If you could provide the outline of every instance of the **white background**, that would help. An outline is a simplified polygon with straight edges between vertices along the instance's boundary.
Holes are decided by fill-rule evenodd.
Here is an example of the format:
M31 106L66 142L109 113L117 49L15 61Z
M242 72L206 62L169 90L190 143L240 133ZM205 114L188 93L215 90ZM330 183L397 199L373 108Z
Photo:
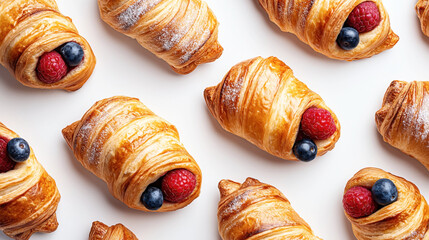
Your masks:
M109 224L122 223L131 229L139 238L148 240L185 239L219 240L216 215L219 196L217 185L220 179L226 178L242 182L246 177L250 176L275 186L287 196L295 209L310 225L316 234L325 239L337 240L354 239L350 225L343 213L342 202L343 189L348 179L361 168L371 166L380 167L414 182L425 196L429 197L429 174L420 163L383 142L375 127L374 114L380 108L385 91L392 80L428 80L429 57L429 40L420 31L420 26L414 10L414 1L385 0L384 4L389 13L393 30L400 36L400 40L394 48L371 58L352 62L333 60L315 52L291 34L281 32L269 19L256 0L206 0L220 21L219 40L225 50L220 59L213 63L199 66L196 71L184 76L174 73L167 64L144 49L135 41L113 30L100 19L96 0L57 0L62 13L71 17L82 35L90 42L97 58L97 65L91 78L80 90L71 93L60 90L41 90L24 87L9 74L5 68L0 67L0 120L30 142L39 160L56 181L62 196L57 213L59 226L56 232L49 234L34 234L32 240L87 239L92 221L99 220ZM203 183L200 197L184 209L167 213L148 213L130 209L109 194L106 184L81 166L68 148L61 134L62 128L79 119L94 102L114 95L125 95L137 97L156 113L177 126L184 144L199 164L203 172ZM334 150L310 163L284 161L266 153L242 139L224 131L208 112L203 97L203 90L207 87L217 84L231 67L241 61L258 56L268 57L272 55L278 57L291 67L297 77L320 95L337 115L342 125L341 136ZM9 239L1 233L0 239Z

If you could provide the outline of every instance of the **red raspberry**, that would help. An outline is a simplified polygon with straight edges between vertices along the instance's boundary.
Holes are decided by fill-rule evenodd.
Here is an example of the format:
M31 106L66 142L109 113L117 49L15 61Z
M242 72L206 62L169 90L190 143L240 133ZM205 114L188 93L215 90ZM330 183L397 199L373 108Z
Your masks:
M37 67L37 75L40 81L41 81L48 84L57 82L63 78L67 73L68 68L65 62L59 53L55 51L53 51L48 53L44 53L40 58Z
M373 200L371 191L366 188L359 186L350 188L344 195L343 198L343 206L348 215L354 218L366 217L370 215L375 212L377 208L374 200Z
M356 29L359 33L363 33L368 32L372 30L378 26L381 20L380 13L378 7L374 2L370 1L366 1L356 6L350 14L346 22L347 25Z
M7 144L9 140L4 138L0 137L0 173L3 173L8 171L14 168L16 163L9 158L7 152Z
M305 135L314 140L323 140L328 138L334 134L336 130L335 122L328 110L320 108L308 108L304 113L301 120L301 129Z
M191 172L185 169L178 169L170 171L166 174L162 180L162 184L161 188L164 196L164 199L170 202L175 203L183 202L193 191L196 185L196 179L195 175Z

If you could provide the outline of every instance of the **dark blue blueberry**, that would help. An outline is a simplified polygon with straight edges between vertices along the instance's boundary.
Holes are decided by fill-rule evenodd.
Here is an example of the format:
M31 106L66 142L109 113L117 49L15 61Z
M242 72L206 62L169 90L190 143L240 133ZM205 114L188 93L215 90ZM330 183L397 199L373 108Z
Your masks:
M374 201L378 204L382 206L385 206L390 204L396 201L398 197L398 193L397 189L395 185L391 180L383 178L376 181L372 188L372 193Z
M79 64L82 60L84 55L84 52L82 48L78 43L74 42L69 42L65 44L60 48L60 53L67 64L68 65L72 67L79 65Z
M345 50L351 50L355 48L359 43L359 34L357 30L351 27L345 27L341 29L340 33L337 38L337 42L340 47Z
M317 147L315 143L312 140L308 139L303 139L297 142L296 142L293 148L293 152L296 157L300 160L306 162L313 160L316 157L317 153Z
M141 197L141 201L142 203L147 209L152 210L156 210L160 208L163 204L164 199L163 196L162 190L158 188L153 186L149 186L144 192Z
M12 138L7 144L7 151L9 158L16 162L21 162L25 161L29 158L30 154L30 149L29 145L26 140L25 140L21 138Z

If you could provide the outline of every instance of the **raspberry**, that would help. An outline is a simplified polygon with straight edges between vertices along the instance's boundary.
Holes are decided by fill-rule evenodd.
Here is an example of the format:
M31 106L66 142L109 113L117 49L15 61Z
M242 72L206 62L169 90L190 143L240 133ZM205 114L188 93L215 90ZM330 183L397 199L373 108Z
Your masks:
M178 169L170 171L166 174L162 180L162 184L161 188L164 196L164 199L170 202L175 203L183 202L193 191L196 185L196 179L195 175L191 172L185 169Z
M57 82L63 78L67 73L68 68L66 64L59 53L55 51L53 51L48 53L44 53L40 58L37 67L37 75L40 81L41 81L48 84Z
M379 9L375 3L370 1L366 1L356 6L350 14L346 22L347 25L356 29L359 33L363 33L368 32L372 30L378 26L381 20Z
M344 195L343 198L343 206L348 215L354 218L366 217L370 215L375 212L377 208L376 204L373 199L371 191L365 188L360 186L350 188Z
M7 139L0 137L0 173L3 173L8 171L14 168L16 163L9 158L7 152L7 147L8 139Z
M335 122L328 110L320 108L308 108L304 113L301 120L301 129L305 135L309 137L314 140L323 140L328 138L334 134L336 130Z

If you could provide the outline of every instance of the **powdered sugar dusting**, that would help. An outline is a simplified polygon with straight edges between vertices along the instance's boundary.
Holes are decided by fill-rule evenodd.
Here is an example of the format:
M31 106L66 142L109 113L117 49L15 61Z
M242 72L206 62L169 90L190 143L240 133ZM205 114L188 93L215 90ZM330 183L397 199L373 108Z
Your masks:
M236 103L240 94L241 89L242 81L236 81L232 83L225 83L223 90L222 97L222 104L226 106L227 109L232 110L237 110L237 105Z
M405 112L405 117L403 121L404 125L411 129L414 136L422 141L427 141L427 147L429 147L429 138L428 140L429 134L429 98L426 94L423 99L420 107L415 105L411 104L406 108Z
M138 0L123 12L117 17L120 25L122 29L128 29L133 26L137 23L141 16L148 12L151 8L160 2L162 0Z
M189 42L184 49L186 49L184 55L182 55L181 59L182 63L183 63L187 62L202 45L208 38L210 34L210 30L206 28L203 32L201 29L200 34L197 34L197 36L201 36L200 38L194 39L190 41ZM200 39L203 39L204 42L200 41Z
M229 215L234 213L240 210L242 206L245 202L244 200L248 197L248 193L246 192L238 196L228 203L228 205L224 208L223 215Z

